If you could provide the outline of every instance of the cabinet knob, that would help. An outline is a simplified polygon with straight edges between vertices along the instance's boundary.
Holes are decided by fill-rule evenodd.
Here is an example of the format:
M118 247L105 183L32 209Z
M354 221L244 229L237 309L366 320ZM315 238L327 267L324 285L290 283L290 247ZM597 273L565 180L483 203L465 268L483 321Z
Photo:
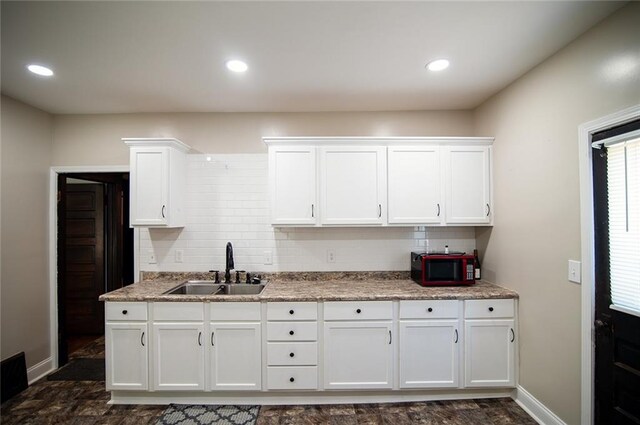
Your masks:
M289 335L294 335L294 331L292 330L290 330L289 333Z
M289 314L292 315L294 314L294 310L292 309L293 310L289 310Z
M358 308L356 311L356 313L360 314L361 313L361 309Z
M434 309L430 307L426 310L429 312L432 312L433 310Z
M290 382L294 382L295 380L292 376L289 380Z
M288 355L292 358L294 357L294 353L293 352Z
M488 309L491 313L492 311L493 313L494 309L493 307L489 307Z
M127 310L123 310L122 313L123 314L125 315L129 312Z

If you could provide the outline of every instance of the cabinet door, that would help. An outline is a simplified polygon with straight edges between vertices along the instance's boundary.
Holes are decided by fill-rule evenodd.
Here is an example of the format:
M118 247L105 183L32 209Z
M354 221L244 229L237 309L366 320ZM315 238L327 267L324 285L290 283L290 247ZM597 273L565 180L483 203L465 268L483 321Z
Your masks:
M211 347L209 365L210 381L212 390L261 390L261 385L262 366L261 346L261 323L211 323L208 343Z
M106 333L105 342L106 390L148 390L148 344L147 323L106 323Z
M515 337L514 320L478 320L465 320L465 387L513 387L515 383Z
M324 389L355 389L392 388L393 347L392 342L392 321L383 322L324 322Z
M400 365L400 388L428 388L457 387L459 383L459 353L460 337L457 320L439 320L435 321L400 321L399 347Z
M386 218L386 149L382 147L326 147L321 149L320 167L321 197L321 224L328 225L384 224Z
M189 323L153 323L153 332L154 348L153 352L154 368L154 390L204 390L204 345L206 341L203 323Z
M140 225L157 226L166 225L168 216L168 196L169 148L132 148L130 155L131 176L130 197L130 222L132 226Z
M444 213L441 197L441 187L440 146L418 146L414 147L388 147L388 223L393 224L439 224L443 221Z
M272 218L272 225L316 225L318 215L316 175L316 147L278 147L269 149L269 164Z
M450 224L491 224L491 183L490 156L491 148L487 146L456 146L446 148L444 156L445 160L446 212L446 222Z

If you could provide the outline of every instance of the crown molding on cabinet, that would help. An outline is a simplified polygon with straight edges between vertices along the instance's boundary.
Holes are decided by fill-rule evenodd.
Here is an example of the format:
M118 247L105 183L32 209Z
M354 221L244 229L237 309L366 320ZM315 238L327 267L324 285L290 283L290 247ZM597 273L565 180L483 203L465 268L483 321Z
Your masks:
M157 147L171 147L186 153L192 150L190 146L175 138L124 138L120 139L129 147L146 147L150 146Z
M268 145L306 144L323 145L365 144L369 145L386 146L402 144L402 145L423 144L455 145L462 144L467 145L472 144L480 146L490 146L494 141L494 137L452 137L448 136L438 137L427 136L423 137L383 137L365 136L323 137L313 136L309 137L298 136L294 137L262 137L263 142Z

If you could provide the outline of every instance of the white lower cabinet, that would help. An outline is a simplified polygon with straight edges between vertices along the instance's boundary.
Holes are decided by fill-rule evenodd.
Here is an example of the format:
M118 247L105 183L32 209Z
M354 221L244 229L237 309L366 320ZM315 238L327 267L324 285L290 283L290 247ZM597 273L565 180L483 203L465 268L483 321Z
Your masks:
M210 348L209 373L210 390L261 390L261 364L262 360L261 345L261 323L225 323L211 322L210 327L209 342Z
M400 388L434 388L459 387L459 347L460 343L459 320L424 320L408 321L400 320L399 348L400 358L399 364L400 368Z
M489 300L431 300L375 301L296 302L242 303L157 302L148 304L140 302L106 303L106 388L111 391L195 391L280 390L285 391L458 388L507 388L516 386L517 354L516 326L517 304L515 299L493 299Z
M105 336L106 390L148 390L148 340L147 321L140 323L115 322L111 323L107 322Z
M154 365L153 386L154 390L204 390L205 374L205 332L203 323L179 322L153 323L153 361Z
M355 321L351 322L324 322L324 389L379 389L392 388L393 382L393 346L392 321L360 322Z
M490 299L486 300L465 300L465 348L464 352L465 364L465 387L515 387L516 357L516 336L515 319L516 305L514 299Z

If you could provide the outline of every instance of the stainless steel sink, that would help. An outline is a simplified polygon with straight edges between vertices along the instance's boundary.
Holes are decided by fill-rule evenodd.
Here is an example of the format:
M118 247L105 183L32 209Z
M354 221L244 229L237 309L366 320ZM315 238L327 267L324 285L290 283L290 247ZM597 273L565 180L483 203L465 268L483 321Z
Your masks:
M166 295L259 295L267 284L221 284L210 281L188 281L180 285L165 292Z

